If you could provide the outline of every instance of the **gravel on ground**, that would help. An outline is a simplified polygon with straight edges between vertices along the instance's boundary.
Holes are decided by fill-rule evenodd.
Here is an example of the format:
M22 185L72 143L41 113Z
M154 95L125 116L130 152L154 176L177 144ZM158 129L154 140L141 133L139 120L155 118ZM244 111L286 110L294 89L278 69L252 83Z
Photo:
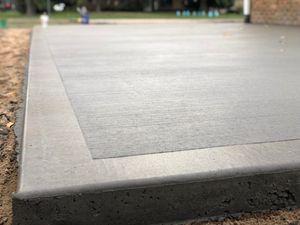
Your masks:
M20 29L0 30L0 225L12 225L12 205L11 196L16 188L17 169L16 152L15 150L16 146L16 136L14 132L14 126L16 119L16 114L21 98L22 83L24 78L25 66L27 62L28 56L29 38L30 30Z
M221 221L217 222L206 222L202 223L198 222L193 222L185 225L300 225L300 209L288 209L290 210L285 209L285 210L272 211L261 213L244 214L238 217L228 218L221 218Z

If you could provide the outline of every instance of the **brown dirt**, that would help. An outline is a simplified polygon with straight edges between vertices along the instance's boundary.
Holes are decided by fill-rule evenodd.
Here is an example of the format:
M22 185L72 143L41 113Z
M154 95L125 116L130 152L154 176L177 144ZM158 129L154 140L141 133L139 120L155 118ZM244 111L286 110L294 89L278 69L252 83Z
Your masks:
M300 225L300 209L295 209L293 210L282 210L270 212L261 213L245 214L237 218L228 218L220 222L205 222L207 223L193 222L185 225Z
M16 137L13 129L16 118L16 111L21 100L21 96L20 96L23 79L28 56L29 36L30 31L18 29L19 30L0 30L0 225L12 225L11 193L15 191L16 187L17 168L15 146L16 148Z
M0 225L12 225L11 193L14 192L16 188L17 168L15 148L16 146L16 137L13 129L16 118L16 111L21 100L21 89L23 81L25 66L27 62L30 30L24 29L15 29L10 30L0 30ZM227 219L221 222L214 222L204 223L194 222L186 225L252 225L258 224L261 225L300 225L300 209L296 210L285 210L266 213L247 214L235 219Z

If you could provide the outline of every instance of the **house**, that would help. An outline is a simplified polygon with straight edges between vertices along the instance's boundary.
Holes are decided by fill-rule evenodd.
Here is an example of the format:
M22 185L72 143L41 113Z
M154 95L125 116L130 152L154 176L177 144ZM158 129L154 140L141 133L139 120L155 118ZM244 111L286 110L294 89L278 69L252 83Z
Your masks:
M255 23L270 24L296 25L300 25L300 0L251 0L251 22Z
M14 8L14 4L12 0L0 0L0 10L6 10Z

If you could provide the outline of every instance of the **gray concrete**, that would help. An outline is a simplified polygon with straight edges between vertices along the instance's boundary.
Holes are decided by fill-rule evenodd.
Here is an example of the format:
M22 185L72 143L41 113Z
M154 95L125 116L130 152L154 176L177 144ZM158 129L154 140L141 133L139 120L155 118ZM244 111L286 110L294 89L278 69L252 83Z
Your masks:
M299 29L287 27L246 26L241 24L198 24L182 25L150 24L144 25L64 26L45 29L35 28L32 40L23 147L21 162L19 188L14 200L15 224L29 225L68 224L151 224L248 211L299 205L300 191L299 183L300 161L300 69L298 63L300 56Z
M298 35L289 35L287 42L288 46L282 46L279 42L281 34L268 33L256 39L249 39L246 43L242 39L254 32L260 34L266 30L262 27L253 29L249 28L238 32L234 29L241 29L242 25L221 25L207 25L205 29L195 25L178 29L174 26L166 25L158 25L140 29L144 26L105 26L100 29L91 29L84 35L86 29L60 28L47 31L49 48L62 80L87 144L94 158L105 158L194 149L232 145L257 143L297 139L300 135L300 90L298 86L300 82L300 68L296 63L299 58ZM285 54L280 53L280 48L288 48ZM83 30L78 34L78 29ZM66 38L66 35L74 38Z

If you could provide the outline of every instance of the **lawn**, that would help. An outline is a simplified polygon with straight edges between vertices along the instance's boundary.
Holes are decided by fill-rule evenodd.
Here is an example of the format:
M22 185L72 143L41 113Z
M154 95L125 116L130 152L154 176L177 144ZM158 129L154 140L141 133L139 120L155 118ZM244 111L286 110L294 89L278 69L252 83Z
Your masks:
M174 12L152 12L154 13L148 12L109 12L105 11L100 13L92 12L90 15L92 19L179 19L195 19L193 20L202 19L208 19L208 17L191 16L187 17L177 17ZM8 22L8 26L13 28L18 27L31 27L35 25L39 24L39 15L28 17L23 14L13 11L8 11L6 12L0 12L0 19L6 19ZM61 12L51 13L50 18L50 23L55 24L64 24L75 23L79 17L78 13L74 11L67 11L65 12ZM242 15L238 14L225 14L218 17L210 18L211 20L215 20L219 19L226 20L226 19L231 20L233 19L242 20Z
M91 14L91 18L96 19L184 19L198 19L209 18L207 17L192 16L186 17L177 17L174 12L110 12L107 11L103 12L92 12ZM65 12L59 12L51 13L51 17L55 19L74 19L79 17L79 14L75 11L67 11ZM0 18L6 19L27 18L38 18L38 15L31 17L26 17L25 15L18 12L12 11L8 11L4 12L0 12ZM225 14L218 17L211 18L214 19L218 18L227 19L241 19L243 15L237 14Z

